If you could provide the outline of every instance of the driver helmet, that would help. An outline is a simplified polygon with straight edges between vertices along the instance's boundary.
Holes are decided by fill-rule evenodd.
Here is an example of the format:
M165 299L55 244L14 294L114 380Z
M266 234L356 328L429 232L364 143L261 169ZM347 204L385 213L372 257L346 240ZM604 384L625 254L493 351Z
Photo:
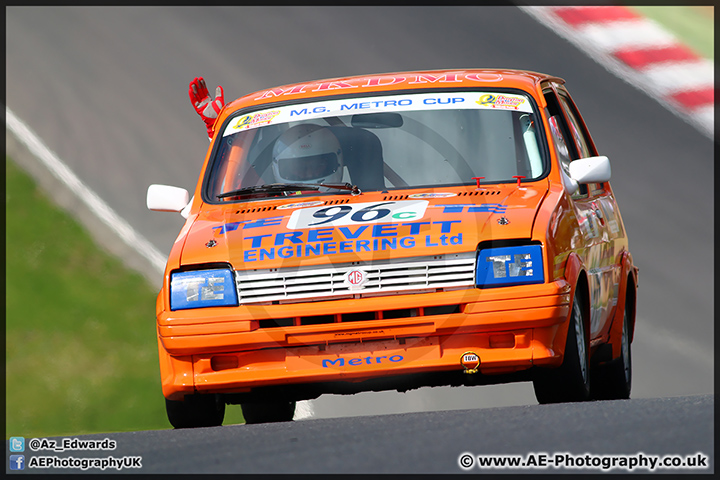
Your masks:
M283 183L337 183L341 181L344 167L342 151L337 137L327 128L312 124L301 124L290 128L278 137L273 148L272 167L276 181Z

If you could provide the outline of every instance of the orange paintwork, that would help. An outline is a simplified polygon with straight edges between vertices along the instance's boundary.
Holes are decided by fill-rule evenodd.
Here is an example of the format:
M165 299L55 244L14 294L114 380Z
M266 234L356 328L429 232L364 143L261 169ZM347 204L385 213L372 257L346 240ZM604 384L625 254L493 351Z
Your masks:
M203 184L214 147L209 148L189 215L169 255L164 284L157 301L157 325L162 385L165 397L176 400L191 392L222 393L252 392L253 387L340 381L357 382L375 377L462 370L461 355L471 350L480 356L479 373L486 375L514 372L535 366L550 367L561 365L572 299L583 294L592 349L612 341L614 358L619 355L619 334L628 290L637 287L637 270L629 253L622 219L608 182L602 192L584 200L566 194L554 143L547 141L552 166L548 175L531 183L395 189L390 192L371 191L352 197L346 193L298 196L294 202L348 200L348 204L386 201L408 195L438 192L455 194L447 198L429 198L424 225L397 224L357 231L351 240L337 227L316 234L337 250L314 255L281 257L281 247L287 255L297 247L291 240L279 237L294 209L276 209L293 201L292 197L273 197L254 202L211 204L203 201ZM472 288L445 291L279 304L170 310L170 274L181 266L224 263L238 270L303 267L455 253L474 252L482 241L520 239L542 245L545 283L484 289ZM266 108L281 101L370 92L408 92L430 88L510 88L523 91L539 105L543 124L539 133L551 138L543 89L551 83L561 89L562 79L537 73L508 70L455 70L396 73L324 80L274 88L244 96L226 105L216 123L216 137L227 119L238 111L251 107ZM466 204L491 202L507 206L508 225L498 225L495 212L473 213L443 208L460 202ZM395 247L365 252L358 248L341 252L343 242L380 239L390 232L400 241ZM413 317L339 322L342 314L388 311L416 309ZM260 329L260 321L268 319L295 319L326 315L335 316L335 322ZM611 208L615 227L612 232L594 216L598 208ZM457 306L455 313L425 314L425 309ZM220 227L237 223L257 222L254 229ZM231 159L232 168L238 169L239 160ZM211 240L217 242L212 249L205 245Z

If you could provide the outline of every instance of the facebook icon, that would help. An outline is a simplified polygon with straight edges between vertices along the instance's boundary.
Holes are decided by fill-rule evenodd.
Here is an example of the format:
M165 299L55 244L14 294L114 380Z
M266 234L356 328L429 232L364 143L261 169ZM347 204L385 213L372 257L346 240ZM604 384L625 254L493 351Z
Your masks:
M24 470L25 466L25 464L24 455L10 455L10 470Z

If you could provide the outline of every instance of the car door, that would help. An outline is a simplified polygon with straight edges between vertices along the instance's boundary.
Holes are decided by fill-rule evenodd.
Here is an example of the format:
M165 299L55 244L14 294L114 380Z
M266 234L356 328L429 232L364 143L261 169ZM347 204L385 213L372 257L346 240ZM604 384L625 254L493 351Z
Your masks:
M618 273L615 267L614 242L619 232L610 230L611 220L615 230L618 225L615 215L614 201L608 184L583 184L572 196L572 204L584 238L584 245L580 254L587 269L590 297L590 336L591 340L599 337L606 333L617 302ZM555 140L566 143L565 158L560 160L567 166L572 161L597 155L596 149L581 117L567 91L561 84L552 83L543 91L548 105L548 114L556 125L556 132L561 138Z

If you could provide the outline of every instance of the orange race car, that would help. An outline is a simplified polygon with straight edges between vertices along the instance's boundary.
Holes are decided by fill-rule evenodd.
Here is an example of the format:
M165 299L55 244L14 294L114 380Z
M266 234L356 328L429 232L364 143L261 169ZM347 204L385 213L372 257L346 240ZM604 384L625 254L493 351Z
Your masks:
M226 404L240 404L247 423L292 420L297 400L315 398L324 393L348 394L366 391L449 385L476 385L532 380L539 403L628 398L631 390L631 344L634 329L638 270L631 257L624 225L611 187L609 158L600 155L561 78L528 71L482 69L397 73L322 80L264 90L215 107L218 116L207 122L211 143L192 201L185 189L151 184L146 201L151 210L181 212L187 220L171 250L157 304L157 328L162 386L170 422L176 428L221 425Z

